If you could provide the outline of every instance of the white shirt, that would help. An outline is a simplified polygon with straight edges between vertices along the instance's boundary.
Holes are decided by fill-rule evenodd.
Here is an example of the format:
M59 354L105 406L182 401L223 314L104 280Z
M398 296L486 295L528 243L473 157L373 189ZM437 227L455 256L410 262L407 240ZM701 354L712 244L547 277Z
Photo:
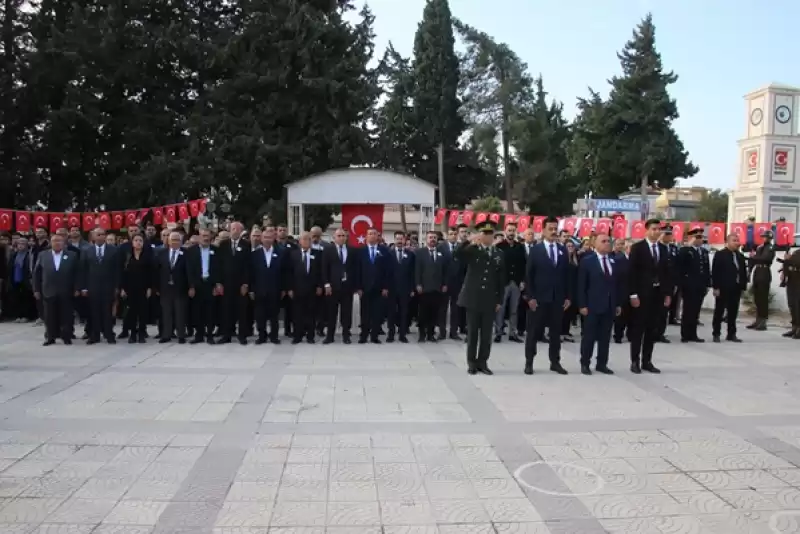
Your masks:
M233 238L231 241L232 245L232 249L234 252L238 248L238 244L239 240L235 240Z
M99 245L101 246L96 246L96 254L99 259L102 259L104 256L104 249L105 245Z
M649 252L656 262L657 261L661 258L659 258L660 251L658 242L652 242L648 240L647 241L649 249ZM653 246L655 246L655 254L653 257Z
M272 247L268 248L269 249L261 247L263 248L265 258L265 262L268 268L271 266L272 251Z
M52 251L54 265L55 271L59 271L60 265L63 255L63 250L62 252L58 252Z

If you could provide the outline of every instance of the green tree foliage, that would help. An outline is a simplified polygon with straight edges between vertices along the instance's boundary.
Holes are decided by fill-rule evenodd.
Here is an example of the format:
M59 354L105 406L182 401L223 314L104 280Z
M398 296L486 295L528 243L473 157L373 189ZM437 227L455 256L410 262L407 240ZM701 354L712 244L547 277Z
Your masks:
M717 222L727 220L728 214L728 194L720 189L714 189L708 191L702 199L696 213L695 220L705 222Z
M497 196L488 196L484 197L478 198L472 202L471 207L475 212L482 212L499 213L504 211L502 202Z

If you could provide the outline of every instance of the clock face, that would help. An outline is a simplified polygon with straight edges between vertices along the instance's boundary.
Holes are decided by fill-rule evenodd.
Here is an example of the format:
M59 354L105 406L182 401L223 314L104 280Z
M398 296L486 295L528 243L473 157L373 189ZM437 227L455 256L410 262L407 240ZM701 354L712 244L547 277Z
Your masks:
M782 105L777 107L775 114L775 118L779 123L784 124L788 123L791 119L792 114L790 108L784 105Z
M756 126L760 124L763 118L763 113L761 109L759 108L755 108L751 113L750 119L752 126Z

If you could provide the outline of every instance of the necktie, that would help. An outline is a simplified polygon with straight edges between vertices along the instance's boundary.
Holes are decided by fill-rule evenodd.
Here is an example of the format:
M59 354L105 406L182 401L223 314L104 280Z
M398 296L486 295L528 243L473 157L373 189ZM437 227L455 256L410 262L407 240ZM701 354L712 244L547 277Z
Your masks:
M236 249L236 241L233 241L232 239L232 251L235 255Z
M343 247L339 245L338 250L340 262L340 263L344 264L343 251Z
M434 250L433 249L429 249L430 254L433 261L434 262L436 262L436 254Z
M374 249L371 245L370 247L370 259L371 263L374 263Z
M607 257L603 255L602 260L604 273L606 277L610 277L610 272L607 261Z
M98 246L98 251L97 256L98 254L98 260L101 261L103 260L103 248L102 246Z
M174 267L176 259L176 251L173 249L171 252L171 257L170 264L173 268Z
M397 257L398 263L401 263L402 259L402 253L401 249L398 248L397 251Z
M659 257L658 259L657 245L654 243L652 245L652 256L655 262L658 262Z
M455 244L451 244L451 254L454 254L455 248Z
M308 254L307 252L303 252L303 262L307 272L309 271L308 260Z
M550 253L550 259L552 264L555 265L556 265L555 249L553 244L551 244L549 245Z

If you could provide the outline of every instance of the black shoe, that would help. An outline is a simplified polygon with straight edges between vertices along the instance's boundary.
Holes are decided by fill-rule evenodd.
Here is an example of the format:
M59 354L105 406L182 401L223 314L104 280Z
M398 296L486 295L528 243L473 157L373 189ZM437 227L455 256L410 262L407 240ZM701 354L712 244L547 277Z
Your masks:
M314 337L311 337L306 339L307 344L315 344L316 342Z
M216 343L221 344L227 344L231 343L232 339L228 336L223 336L225 337L220 338L218 342Z
M382 344L382 341L378 338L373 338L369 341L373 344Z
M670 342L670 340L664 336L662 335L655 341L658 343L664 343L669 344Z
M89 337L88 333L84 333L81 337L82 340L88 340L89 338Z
M129 333L126 331L122 331L117 337L117 339L125 339L129 337Z
M265 337L258 337L255 341L255 345L262 345L266 343L267 342L267 338Z
M64 338L63 341L64 345L72 345L72 338L70 337L66 337L68 338Z
M296 345L302 343L302 339L298 338L293 338L291 342L292 345Z
M532 366L532 364L526 364L524 370L524 374L529 375L533 375L534 373Z
M726 341L737 343L742 343L742 340L739 338L735 336L730 336L726 338Z
M476 375L478 371L477 370L477 369L473 367L469 367L467 372L471 375Z
M186 343L186 338L178 338L178 343L182 345Z
M359 338L358 343L359 344L365 344L367 343L367 339L365 338Z
M606 366L602 366L602 367L599 366L595 368L595 371L604 374L609 375L613 375L614 373L611 369Z
M568 373L563 367L560 363L552 363L550 366L550 370L558 374L563 375L567 375Z
M449 337L449 339L456 341L461 341L461 337L457 334L451 334Z
M54 339L48 339L43 342L43 346L48 346L56 344Z
M502 336L498 335L497 334L494 338L494 343L500 343L502 340Z
M400 336L398 339L399 342L405 344L406 344L409 342L406 336Z
M758 325L759 327L759 322L757 321L753 323L750 323L752 324L746 326L747 329L756 329ZM723 320L724 322L724 319Z
M350 337L346 337L344 338L343 339L343 343L347 345L351 344L352 342Z
M116 344L116 339L112 337L112 338L107 339L107 343L110 344Z
M790 330L781 335L783 336L782 337L788 338L792 338L795 334L794 330Z
M622 344L622 339L620 338L614 338L614 342L617 344Z
M514 336L509 336L509 341L517 343L523 343L524 341L516 335L512 335Z
M138 341L137 340L135 336L132 336L128 337L128 343L130 344L134 344Z
M444 340L448 337L443 333L442 333L438 335L437 340Z
M637 362L633 362L630 367L630 371L635 374L641 374L641 368L639 363Z
M720 343L721 341L720 336L713 336L712 341L715 343Z
M206 343L209 345L213 345L217 344L214 338L213 337L209 337L208 339L207 337Z
M591 376L592 374L589 365L581 365L581 374Z
M426 337L422 336L420 336L418 340L418 343L425 343L426 341Z
M487 365L483 365L476 370L481 373L490 376L494 374L488 367Z
M655 374L660 374L661 372L660 370L651 363L650 364L646 364L642 365L641 369L650 373Z
M334 339L331 337L326 337L323 341L323 345L326 345L334 343Z
M98 341L100 340L88 339L86 343L88 345L93 345L100 342Z
M427 341L433 343L437 343L439 339L434 336L428 336L427 339Z
M160 339L159 340L159 344L165 344L170 342L171 340L168 338L162 338Z
M393 334L389 334L386 339L386 343L393 343L394 341L394 336Z
M277 337L273 337L275 338L270 338L270 343L277 345L279 345L281 344L281 340Z

